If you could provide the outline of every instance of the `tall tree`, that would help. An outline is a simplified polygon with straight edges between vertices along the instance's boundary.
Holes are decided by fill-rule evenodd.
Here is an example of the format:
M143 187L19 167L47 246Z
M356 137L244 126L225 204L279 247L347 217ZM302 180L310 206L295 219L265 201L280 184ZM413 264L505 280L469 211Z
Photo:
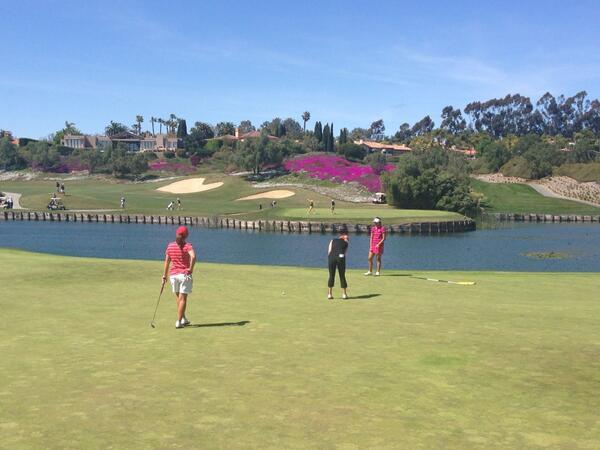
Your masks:
M328 147L329 145L329 141L331 133L330 128L330 126L327 122L323 128L322 135L322 139L321 141L323 145L323 148L325 151L329 151Z
M332 123L330 127L329 134L329 136L327 144L327 151L330 152L334 152L335 146L334 128Z
M113 136L118 134L121 133L129 131L128 127L125 125L121 123L117 122L115 122L111 120L108 126L105 127L105 132L107 136Z
M402 142L407 143L411 140L412 134L411 128L409 124L405 122L405 123L401 124L398 131L395 135L395 138Z
M236 134L235 133L235 125L231 122L219 122L216 126L216 132L217 136L232 135Z
M177 125L178 125L178 119L176 115L172 113L171 113L168 120L167 119L168 128L171 129L167 131L168 133L175 134Z
M142 132L141 128L141 125L144 121L144 119L142 115L136 115L137 131L139 135L140 133L140 136Z
M350 134L351 140L354 141L362 140L370 138L369 137L370 133L369 129L368 129L357 127L352 130Z
M303 132L306 132L306 123L310 120L311 114L310 116L310 112L306 111L304 113L303 111L302 117L301 115L303 122Z
M162 134L162 127L165 122L165 120L161 118L158 118L157 120L159 124L159 134Z
M455 109L451 106L447 106L443 108L441 116L442 117L442 121L439 127L453 134L457 134L465 130L466 126L466 121L462 116L461 109Z
M276 128L275 136L280 137L284 136L286 133L286 129L283 123L281 122L280 121L277 125L277 130Z
M213 128L210 124L198 121L199 122L195 122L194 127L191 129L191 133L195 134L198 138L204 140L214 138L215 134Z
M299 139L303 134L302 128L298 122L292 118L287 118L283 121L283 125L285 129L285 135L291 138L295 139Z
M151 120L152 134L154 136L156 136L155 133L154 125L157 121L157 119L153 116L152 115L150 122Z
M348 143L348 129L346 128L342 128L340 131L340 133L338 141L339 145L343 145L347 143Z
M187 128L187 124L185 119L179 119L178 123L177 132L177 138L179 139L183 139L188 135Z
M419 136L431 132L434 128L435 124L432 120L429 115L428 115L413 125L411 132L412 135Z
M251 124L253 123L249 120L245 120L241 121L238 127L240 133L243 134L254 131L257 129Z
M322 142L323 138L323 129L320 121L316 121L318 122L315 122L314 131L314 137L316 138L317 142Z
M385 133L385 127L383 119L379 119L371 123L371 124L369 128L369 138L373 139L377 141L382 140L385 136L384 131Z

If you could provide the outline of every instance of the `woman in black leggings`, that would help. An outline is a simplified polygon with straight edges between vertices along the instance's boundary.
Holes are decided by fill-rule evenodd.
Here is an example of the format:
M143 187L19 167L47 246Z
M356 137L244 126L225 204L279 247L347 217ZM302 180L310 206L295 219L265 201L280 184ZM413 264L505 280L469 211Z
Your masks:
M348 298L346 290L347 288L347 284L345 276L346 262L346 254L348 247L348 233L347 229L344 225L340 230L340 236L337 238L330 241L328 251L328 266L329 270L328 291L327 299L333 299L332 290L334 283L336 267L339 273L340 281L343 295L341 299L346 299Z

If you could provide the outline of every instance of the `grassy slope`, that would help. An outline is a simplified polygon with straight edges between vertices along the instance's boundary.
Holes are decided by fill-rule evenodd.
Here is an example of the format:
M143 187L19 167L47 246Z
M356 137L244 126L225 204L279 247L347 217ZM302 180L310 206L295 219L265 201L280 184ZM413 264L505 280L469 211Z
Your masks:
M184 209L180 214L195 215L221 215L234 214L239 218L260 219L289 219L306 220L310 218L306 212L309 198L315 200L317 207L329 207L330 198L305 189L289 188L297 195L284 199L278 200L278 206L273 209L269 208L270 200L234 201L239 198L260 192L265 192L270 189L257 190L240 177L217 175L203 175L208 183L216 181L224 181L224 186L213 190L192 194L171 194L157 191L156 188L169 184L174 180L158 183L124 183L94 180L76 181L66 181L67 196L64 201L68 209L109 209L119 213L119 201L121 196L126 196L126 213L166 214L166 205L177 197L181 199ZM336 201L336 208L338 213L334 219L324 209L317 220L339 220L347 219L368 224L375 215L383 216L391 223L422 220L424 217L433 220L442 220L462 217L457 214L440 211L419 211L413 212L393 209L386 205L378 206ZM53 181L38 181L14 182L0 182L0 191L22 192L21 205L27 208L43 210L55 186ZM260 213L257 209L260 202L264 208Z
M554 175L561 175L570 177L582 182L587 182L594 181L600 183L600 162L593 162L595 163L577 164L566 164L554 169Z
M158 261L121 261L73 258L0 250L0 308L4 320L0 332L0 399L0 448L160 448L176 446L187 448L390 448L533 448L538 447L593 448L600 440L595 405L600 405L598 339L600 304L596 301L600 280L597 274L446 273L437 276L477 281L477 286L465 287L413 279L398 271L379 278L366 278L354 271L349 274L350 294L369 298L328 302L325 298L326 270L199 264L188 316L197 324L213 324L249 321L245 326L207 326L174 330L174 301L165 293L159 309L156 330L148 326L156 302L161 265Z
M521 184L511 184L489 183L472 179L471 184L472 188L476 191L484 194L489 201L490 205L487 212L500 212L550 214L591 214L595 215L600 214L600 208L586 205L567 200L545 197L538 193L529 186Z

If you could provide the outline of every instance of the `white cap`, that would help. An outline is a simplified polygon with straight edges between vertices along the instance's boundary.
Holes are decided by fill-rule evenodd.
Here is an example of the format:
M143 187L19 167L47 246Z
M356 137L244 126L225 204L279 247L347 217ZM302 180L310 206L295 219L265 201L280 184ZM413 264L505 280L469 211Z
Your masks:
M373 223L380 223L381 221L382 220L378 217L376 217L373 219Z

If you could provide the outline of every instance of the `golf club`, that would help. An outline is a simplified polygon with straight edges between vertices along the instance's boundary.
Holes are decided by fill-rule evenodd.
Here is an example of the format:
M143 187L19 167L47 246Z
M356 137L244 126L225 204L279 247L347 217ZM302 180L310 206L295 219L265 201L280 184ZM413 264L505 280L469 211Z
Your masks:
M464 285L475 285L476 283L472 281L454 281L437 279L422 277L415 276L411 276L411 278L421 279L424 280L438 282L442 282L451 284Z
M166 281L167 280L163 279L160 291L155 309L152 321L151 320L150 326L153 328L155 328L155 324L154 322L156 314L164 288L164 286Z

